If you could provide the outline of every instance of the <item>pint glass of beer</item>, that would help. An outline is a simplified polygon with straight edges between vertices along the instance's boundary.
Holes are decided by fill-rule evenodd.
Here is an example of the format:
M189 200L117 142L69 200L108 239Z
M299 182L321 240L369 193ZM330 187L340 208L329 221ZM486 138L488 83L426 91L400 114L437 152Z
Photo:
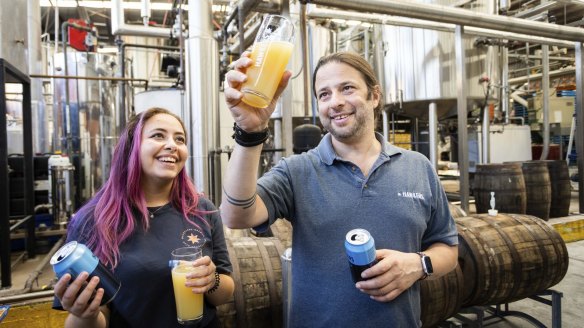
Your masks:
M244 95L242 101L249 105L258 108L266 108L270 104L292 53L294 36L294 25L290 20L282 16L274 15L267 15L264 19L260 28L256 36L251 55L253 61L253 65L247 69L247 80L242 86L241 91Z
M184 247L172 250L170 264L173 283L177 313L177 319L180 324L193 324L202 318L203 314L203 294L195 294L190 287L185 286L187 280L186 275L197 270L193 265L194 261L202 257L202 249L198 247Z

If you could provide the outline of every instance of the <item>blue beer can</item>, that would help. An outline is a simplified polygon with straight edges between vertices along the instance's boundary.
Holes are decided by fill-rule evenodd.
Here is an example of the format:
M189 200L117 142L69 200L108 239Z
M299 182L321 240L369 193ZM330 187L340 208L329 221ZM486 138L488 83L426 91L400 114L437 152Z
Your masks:
M85 245L75 241L71 241L60 248L52 257L50 261L54 271L59 279L65 274L69 272L74 280L80 273L84 271L89 273L88 281L96 275L100 280L97 288L104 288L104 294L101 305L107 304L114 298L121 287L121 283L113 275Z
M366 229L353 229L346 234L345 243L345 247L353 280L355 283L364 279L360 276L362 272L376 264L375 248L374 239Z

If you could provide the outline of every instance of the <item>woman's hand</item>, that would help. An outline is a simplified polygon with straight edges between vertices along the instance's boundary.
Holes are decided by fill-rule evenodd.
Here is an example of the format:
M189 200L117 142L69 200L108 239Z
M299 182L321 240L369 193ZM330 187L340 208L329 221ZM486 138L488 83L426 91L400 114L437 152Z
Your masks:
M215 276L216 266L212 261L209 256L205 256L193 262L193 266L197 269L193 272L187 274L186 286L192 288L193 293L201 294L205 293L215 286Z
M68 274L63 275L56 284L54 288L55 295L60 301L63 308L73 315L80 319L89 320L97 320L100 310L100 304L104 294L103 288L97 288L99 281L99 277L94 276L87 282L89 275L87 272L82 272L76 279L71 282L72 276Z

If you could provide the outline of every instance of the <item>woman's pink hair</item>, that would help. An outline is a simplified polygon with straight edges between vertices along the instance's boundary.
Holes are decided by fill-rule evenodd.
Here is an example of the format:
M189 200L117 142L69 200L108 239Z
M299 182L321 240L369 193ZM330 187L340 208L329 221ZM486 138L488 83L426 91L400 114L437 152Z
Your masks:
M89 202L80 209L71 222L72 225L77 224L76 219L81 218L94 221L91 225L87 220L82 225L93 226L95 230L91 232L87 231L87 245L104 264L113 268L117 266L120 256L119 247L135 230L136 224L140 224L144 230L149 229L148 211L143 191L140 184L142 172L140 153L142 133L145 122L152 117L159 114L166 114L175 117L180 123L186 133L182 120L170 111L162 108L151 108L131 118L121 136L114 150L109 179ZM206 224L201 215L207 212L197 209L199 196L184 167L174 180L170 196L171 205L182 213L191 224L199 226L189 218L194 216Z

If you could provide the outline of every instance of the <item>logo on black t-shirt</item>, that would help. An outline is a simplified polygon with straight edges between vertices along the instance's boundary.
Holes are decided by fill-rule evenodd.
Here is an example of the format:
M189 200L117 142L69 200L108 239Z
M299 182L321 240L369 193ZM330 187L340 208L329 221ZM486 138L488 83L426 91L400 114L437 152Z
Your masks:
M205 244L206 240L205 236L204 236L203 232L198 229L194 228L191 228L184 230L181 236L182 243L186 246L191 246L189 247L196 246L201 247Z

